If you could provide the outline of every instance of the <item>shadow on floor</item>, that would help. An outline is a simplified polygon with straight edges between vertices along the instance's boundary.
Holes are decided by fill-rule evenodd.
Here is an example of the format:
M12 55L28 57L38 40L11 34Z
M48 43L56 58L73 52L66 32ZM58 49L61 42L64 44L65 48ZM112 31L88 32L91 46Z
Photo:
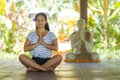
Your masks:
M55 72L26 72L26 76L27 80L56 80L56 76Z

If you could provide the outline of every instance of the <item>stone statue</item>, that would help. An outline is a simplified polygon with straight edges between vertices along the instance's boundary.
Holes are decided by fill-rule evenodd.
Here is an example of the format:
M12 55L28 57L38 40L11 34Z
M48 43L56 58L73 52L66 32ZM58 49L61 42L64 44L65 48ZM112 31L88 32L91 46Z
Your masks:
M78 60L83 59L94 60L98 60L99 58L99 56L97 52L92 52L93 41L92 40L90 32L89 33L85 27L86 26L85 21L86 20L81 19L78 21L78 31L72 33L70 37L71 42L71 46L73 51L72 53L68 52L66 55L66 59L71 60Z

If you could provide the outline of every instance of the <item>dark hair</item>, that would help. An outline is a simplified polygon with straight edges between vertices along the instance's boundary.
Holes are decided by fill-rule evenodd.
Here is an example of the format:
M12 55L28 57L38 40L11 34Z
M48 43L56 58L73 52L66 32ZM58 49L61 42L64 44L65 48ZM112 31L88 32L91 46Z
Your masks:
M47 17L46 14L42 13L38 13L35 17L35 22L37 18L40 14L41 15L44 16L44 17L47 22ZM45 29L49 31L50 31L49 26L49 24L47 23L45 25ZM37 25L36 27L36 31L38 29Z

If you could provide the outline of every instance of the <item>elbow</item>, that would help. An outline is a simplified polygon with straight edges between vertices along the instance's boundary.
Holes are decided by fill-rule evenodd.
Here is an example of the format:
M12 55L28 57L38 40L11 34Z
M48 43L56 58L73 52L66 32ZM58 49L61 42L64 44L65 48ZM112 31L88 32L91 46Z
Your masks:
M24 52L27 52L28 51L27 48L24 48Z
M58 51L58 47L57 46L54 50L54 51Z
M27 50L24 50L24 52L27 52Z
M54 51L58 51L58 49L54 49Z
M24 49L24 52L26 52L28 51Z

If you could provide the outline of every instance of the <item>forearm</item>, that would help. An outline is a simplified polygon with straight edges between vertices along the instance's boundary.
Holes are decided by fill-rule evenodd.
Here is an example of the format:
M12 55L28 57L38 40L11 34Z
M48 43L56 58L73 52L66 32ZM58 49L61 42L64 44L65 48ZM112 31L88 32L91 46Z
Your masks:
M39 45L39 43L34 43L36 44L32 44L30 45L24 46L24 51L27 52L25 51L30 51Z
M56 45L48 44L44 42L42 42L41 45L45 46L45 47L50 49L53 50L57 51L58 50L58 46Z

